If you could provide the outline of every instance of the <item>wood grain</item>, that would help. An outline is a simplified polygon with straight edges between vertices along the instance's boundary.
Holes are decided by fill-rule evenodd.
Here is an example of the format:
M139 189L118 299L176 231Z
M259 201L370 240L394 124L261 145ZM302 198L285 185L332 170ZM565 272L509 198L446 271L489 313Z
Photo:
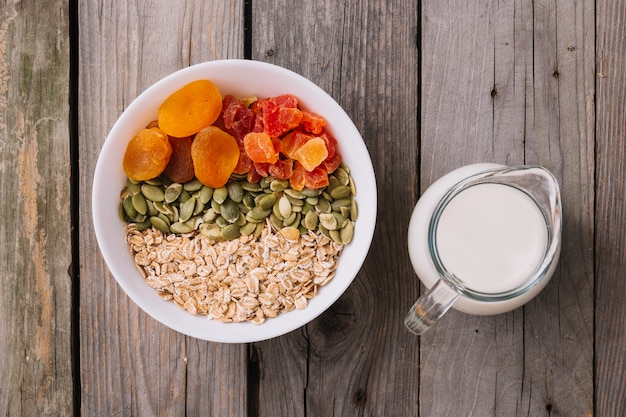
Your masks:
M57 33L68 34L68 2L41 1L23 4L5 3L0 7L0 146L0 209L2 220L0 231L0 250L2 255L0 281L3 289L0 299L0 372L3 380L0 386L0 409L4 415L33 415L46 416L71 415L73 408L73 391L71 344L71 279L69 273L71 258L70 173L69 104L69 39L67 35L57 38ZM48 13L44 16L38 12L44 7Z
M419 362L418 340L404 330L401 319L418 293L418 285L409 263L406 244L406 233L409 217L417 196L418 123L418 93L417 6L409 2L391 1L334 1L304 2L294 9L288 1L259 2L253 4L252 58L282 65L307 77L322 87L346 109L360 131L371 155L378 182L379 216L370 254L363 268L347 291L330 309L304 328L277 339L255 345L261 374L259 385L259 416L352 415L417 415Z
M625 49L626 6L623 2L605 0L597 2L596 26L598 30L596 46L597 61L596 84L596 167L595 264L596 282L595 303L596 307L595 332L596 373L595 377L596 395L595 416L622 415L626 409L626 337L623 330L626 319L626 304L624 300L626 285L624 274L626 267L626 206L624 202L626 194L626 127L624 123L624 106L626 102L626 78L624 73Z
M168 329L139 310L123 292L108 271L99 253L91 224L91 184L99 150L110 128L126 106L146 88L164 76L193 63L221 58L241 58L243 53L243 2L199 1L172 2L164 0L148 2L79 1L80 31L79 110L81 217L80 229L81 243L80 327L81 411L83 415L131 415L135 416L172 415L230 416L246 415L245 384L247 349L242 345L218 345L192 339Z
M593 112L594 64L593 33L583 29L593 25L594 15L593 5L581 2L564 4L551 1L475 2L424 2L422 34L423 53L422 138L422 188L426 187L442 174L459 166L475 162L495 162L509 164L534 163L543 165L555 173L561 184L564 209L564 240L561 266L551 282L539 296L521 309L493 317L472 317L453 312L422 338L422 415L589 415L593 409L593 345L591 341L593 314L593 259L589 256L593 240Z

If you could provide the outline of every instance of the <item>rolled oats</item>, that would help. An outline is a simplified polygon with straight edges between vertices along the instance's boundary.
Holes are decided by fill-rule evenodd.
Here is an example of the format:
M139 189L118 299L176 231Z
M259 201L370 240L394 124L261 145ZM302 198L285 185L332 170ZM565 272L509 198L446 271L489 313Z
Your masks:
M319 287L325 285L334 277L342 247L320 233L311 232L297 237L273 232L270 225L266 225L259 238L250 235L227 241L213 241L196 232L178 235L171 234L165 235L154 227L139 232L132 223L126 226L126 239L137 266L148 285L157 291L161 299L170 301L194 315L204 315L223 322L236 322L249 321L259 325L267 319L292 310L306 308L310 299L315 298Z

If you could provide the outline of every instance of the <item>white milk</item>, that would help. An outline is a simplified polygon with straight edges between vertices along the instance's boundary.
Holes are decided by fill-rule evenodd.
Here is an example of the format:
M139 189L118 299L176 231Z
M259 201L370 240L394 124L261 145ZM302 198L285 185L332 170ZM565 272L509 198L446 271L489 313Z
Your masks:
M510 186L498 184L482 184L468 188L452 199L441 215L436 235L437 246L441 260L446 268L473 290L488 293L497 293L514 289L532 275L541 262L547 246L547 232L544 218L536 204L524 193Z
M507 186L481 184L464 191L444 210L445 216L441 221L438 232L440 256L445 266L477 290L489 292L499 292L513 287L528 274L533 272L537 263L546 249L547 239L544 221L540 211L524 193ZM431 185L419 199L410 220L408 234L408 250L413 267L417 275L427 288L431 288L439 278L428 248L428 232L430 220L437 204L448 190L464 178L488 169L504 168L504 165L483 163L464 166L445 175ZM486 315L497 314L513 310L527 302L540 292L550 279L543 279L523 295L504 301L490 302L474 300L460 295L451 307L468 314ZM555 271L556 260L545 274L549 277Z

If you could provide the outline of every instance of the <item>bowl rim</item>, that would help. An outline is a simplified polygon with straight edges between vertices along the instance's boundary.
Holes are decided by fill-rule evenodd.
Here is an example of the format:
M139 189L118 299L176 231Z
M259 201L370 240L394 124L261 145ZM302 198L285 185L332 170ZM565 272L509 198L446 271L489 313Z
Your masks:
M120 115L109 132L102 146L95 168L92 186L92 218L97 242L108 269L122 289L138 307L160 323L183 334L208 341L227 343L248 343L270 339L293 331L309 323L329 308L345 291L353 281L360 270L369 252L375 229L377 212L377 200L376 181L370 155L360 134L350 117L328 93L308 79L288 69L265 62L241 59L225 59L200 63L175 71L154 83L138 95ZM201 316L193 316L171 302L161 300L155 291L146 284L138 270L142 288L128 278L128 259L119 260L119 248L113 248L108 240L113 216L123 226L116 209L110 214L111 204L103 199L106 192L100 192L102 188L113 190L107 174L111 169L105 161L114 154L119 154L119 141L127 142L131 138L119 139L121 133L128 130L128 125L136 122L129 119L144 106L150 108L164 100L171 93L194 79L204 78L213 80L220 87L219 77L241 73L260 73L281 78L277 85L285 86L285 93L289 93L287 86L294 85L301 89L315 93L315 100L295 94L304 108L309 108L308 102L321 106L328 111L316 111L329 120L327 127L337 139L342 149L342 138L350 138L350 153L346 152L345 142L343 148L344 161L348 155L358 155L358 166L349 165L352 172L358 171L357 185L366 184L355 196L359 209L353 241L343 249L335 277L326 285L319 288L318 293L303 310L293 310L270 319L259 325L248 322L238 323L224 323ZM179 321L180 312L194 320L200 318L205 324L186 325ZM341 133L333 132L332 121L342 121ZM250 81L258 89L266 88L263 84ZM232 90L220 89L223 94L232 94ZM213 333L215 323L222 332ZM162 303L155 308L155 298ZM156 114L151 109L143 112ZM349 254L349 265L345 260ZM214 74L223 74L217 78ZM114 205L119 206L119 199ZM128 250L127 258L131 258Z

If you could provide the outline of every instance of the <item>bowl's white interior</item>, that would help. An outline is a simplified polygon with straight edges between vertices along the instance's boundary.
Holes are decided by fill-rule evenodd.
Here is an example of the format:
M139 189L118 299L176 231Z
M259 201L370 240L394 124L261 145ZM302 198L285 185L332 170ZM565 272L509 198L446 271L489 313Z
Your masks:
M260 62L245 60L225 60L204 63L185 68L157 82L135 99L115 123L104 144L96 166L92 193L94 227L99 246L109 269L122 288L139 307L161 323L187 335L210 341L239 343L263 340L284 334L306 324L324 311L345 291L360 269L368 252L375 228L377 201L375 177L369 154L357 129L342 108L327 94L317 86L301 76L283 68ZM265 321L262 325L247 323L224 323L201 316L193 316L172 303L161 300L155 291L148 286L136 268L124 238L124 225L118 217L119 194L126 181L122 161L127 143L133 135L156 117L158 107L172 92L195 79L210 79L218 86L223 95L269 97L287 93L297 96L302 107L322 115L327 119L327 129L337 138L344 161L350 168L357 187L357 201L359 213L352 242L343 249L335 278L319 290L318 294L304 310L296 310Z

